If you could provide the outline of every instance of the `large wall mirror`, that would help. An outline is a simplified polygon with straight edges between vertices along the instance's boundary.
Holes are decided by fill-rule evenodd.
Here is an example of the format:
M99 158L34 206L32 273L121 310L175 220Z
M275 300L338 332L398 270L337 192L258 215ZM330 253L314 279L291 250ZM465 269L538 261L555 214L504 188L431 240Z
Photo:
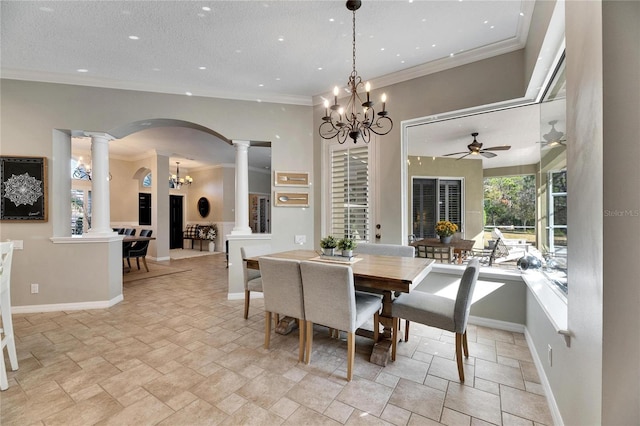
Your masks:
M498 110L484 111L480 109L416 120L406 126L406 221L409 240L435 237L434 226L440 220L448 220L458 225L461 238L474 240L476 249L491 248L498 236L508 243L510 262L500 266L518 268L518 259L531 255L536 256L541 262L522 262L521 267L539 268L566 293L567 218L566 209L566 117L564 68L562 60L540 102L514 106L504 105Z

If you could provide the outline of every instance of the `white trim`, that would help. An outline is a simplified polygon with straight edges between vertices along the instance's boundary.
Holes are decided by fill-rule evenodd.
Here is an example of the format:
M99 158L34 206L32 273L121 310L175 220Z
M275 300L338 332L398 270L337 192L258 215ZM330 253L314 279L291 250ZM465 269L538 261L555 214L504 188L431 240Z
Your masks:
M227 301L228 300L244 300L244 292L240 293L228 293ZM252 291L251 293L250 291L250 299L262 299L263 297L263 293L261 292Z
M560 292L556 290L554 284L550 283L541 272L532 271L522 275L523 280L539 305L553 326L556 332L563 335L569 339L571 333L568 327L568 309L566 297L559 294Z
M491 328L507 331L511 332L524 333L526 329L524 325L516 323L487 318L474 316L469 316L468 323L475 325Z
M108 243L116 241L121 241L125 236L114 232L110 235L91 236L86 234L76 236L68 237L51 237L50 240L55 244L72 244L95 243Z
M121 294L108 301L93 301L68 303L52 304L34 305L16 306L12 306L11 310L13 314L40 313L45 312L73 311L76 310L83 310L104 309L109 308L123 301L123 295Z
M552 390L541 361L536 350L534 341L527 328L525 326L524 334L532 356L533 361L539 376L549 407L553 420L553 424L557 426L563 426L564 424L561 414Z

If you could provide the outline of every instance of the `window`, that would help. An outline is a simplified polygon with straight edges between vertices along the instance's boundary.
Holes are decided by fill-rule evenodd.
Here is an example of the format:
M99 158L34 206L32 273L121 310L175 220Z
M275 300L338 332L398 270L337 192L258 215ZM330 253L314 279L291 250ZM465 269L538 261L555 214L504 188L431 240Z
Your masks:
M419 178L413 178L413 198L412 202L413 234L418 238L423 238L436 237L435 230L436 223L441 220L447 220L457 225L461 232L463 228L462 193L462 179Z
M552 171L547 174L552 187L549 193L548 214L549 219L548 224L548 230L549 252L556 254L565 254L567 245L567 184L566 171Z
M373 193L371 183L372 179L370 167L371 160L370 155L370 145L358 146L350 148L345 148L341 145L331 145L329 149L330 155L330 174L331 184L329 190L329 222L329 233L337 238L349 237L362 241L371 242L372 202Z
M71 235L81 235L89 230L91 226L91 191L79 189L71 189Z
M143 179L142 184L143 187L148 188L152 186L152 174L150 171L148 174L147 173Z

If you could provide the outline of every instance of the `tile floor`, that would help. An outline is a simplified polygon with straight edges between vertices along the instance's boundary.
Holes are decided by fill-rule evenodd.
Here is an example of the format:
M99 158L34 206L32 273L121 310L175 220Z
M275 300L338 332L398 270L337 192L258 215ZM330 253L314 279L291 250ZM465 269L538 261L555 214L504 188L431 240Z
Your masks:
M261 299L252 300L249 320L242 319L243 301L227 301L227 273L224 255L171 261L173 265L190 271L125 284L123 302L109 309L14 315L20 370L9 373L10 388L0 394L0 425L201 425L210 424L233 425L340 425L378 424L383 425L552 425L552 419L524 335L470 325L468 332L470 357L465 363L466 384L458 383L452 334L413 324L409 343L400 343L398 361L381 368L368 362L372 341L358 336L354 381L346 382L346 341L329 338L325 328L316 328L311 365L297 363L297 330L286 336L274 334L270 350L263 349L263 313Z

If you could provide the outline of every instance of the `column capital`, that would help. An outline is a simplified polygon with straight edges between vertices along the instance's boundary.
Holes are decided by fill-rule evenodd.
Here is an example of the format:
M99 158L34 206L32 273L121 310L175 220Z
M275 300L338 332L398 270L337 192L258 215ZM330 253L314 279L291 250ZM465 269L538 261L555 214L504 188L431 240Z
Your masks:
M85 131L84 134L85 136L98 139L102 139L108 141L114 140L117 139L117 138L105 132L89 132Z
M232 144L237 147L247 147L247 149L250 145L250 141L242 140L232 140Z

